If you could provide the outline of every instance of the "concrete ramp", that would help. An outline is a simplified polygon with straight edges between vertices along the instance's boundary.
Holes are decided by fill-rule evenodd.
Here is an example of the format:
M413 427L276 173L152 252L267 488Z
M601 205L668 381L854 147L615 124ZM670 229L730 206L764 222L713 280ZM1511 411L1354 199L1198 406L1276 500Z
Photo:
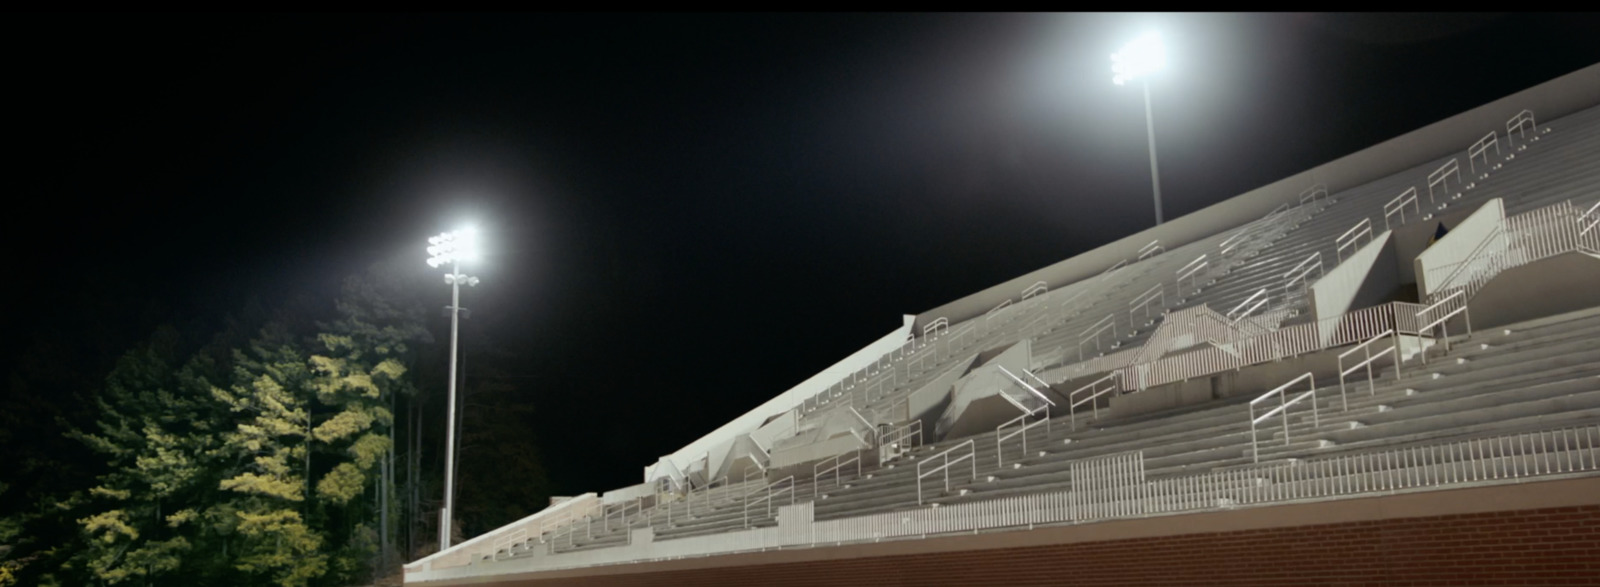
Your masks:
M1489 282L1469 301L1468 309L1473 329L1485 329L1600 306L1600 256L1584 252L1569 252L1503 271Z
M1029 365L1031 354L1029 341L1024 340L998 354L957 381L949 405L936 423L935 432L938 438L947 438L965 436L992 430L998 425L1017 416L1041 403L1032 394L1001 371L1002 367L1014 374L1021 374Z

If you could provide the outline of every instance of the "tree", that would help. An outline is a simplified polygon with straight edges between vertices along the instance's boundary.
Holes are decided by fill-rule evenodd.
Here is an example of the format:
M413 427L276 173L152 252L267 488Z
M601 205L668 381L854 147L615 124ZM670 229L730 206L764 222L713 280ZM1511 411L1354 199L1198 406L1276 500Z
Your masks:
M323 551L324 537L309 525L307 504L311 446L310 367L287 331L279 324L263 329L261 338L250 344L249 352L236 351L233 383L229 389L213 388L213 396L237 416L236 428L224 435L224 451L233 457L233 464L217 486L233 497L209 512L208 520L238 535L239 547L233 567L247 574L264 577L283 587L303 586L328 572L328 557Z
M176 572L182 565L182 555L193 547L195 511L193 504L203 502L213 483L217 450L219 414L210 400L209 385L199 373L201 365L173 369L182 354L181 342L174 328L163 327L144 345L124 355L110 375L98 401L100 412L93 432L76 431L72 434L106 459L107 470L88 491L88 515L77 519L88 539L78 556L89 575L109 585L137 578L147 581Z
M333 412L312 430L313 439L327 452L343 458L315 483L317 498L341 510L353 531L341 541L347 545L344 571L355 572L353 561L371 556L369 549L376 547L380 565L387 562L394 534L389 515L396 483L393 472L396 403L401 396L414 396L415 386L407 375L415 357L414 344L432 341L423 321L423 308L404 279L406 273L393 264L379 264L362 275L346 279L336 306L340 318L323 326L317 338L321 348L309 360L314 376L311 384L320 403ZM354 502L371 486L375 505L370 518L354 508ZM377 529L359 522L378 521Z

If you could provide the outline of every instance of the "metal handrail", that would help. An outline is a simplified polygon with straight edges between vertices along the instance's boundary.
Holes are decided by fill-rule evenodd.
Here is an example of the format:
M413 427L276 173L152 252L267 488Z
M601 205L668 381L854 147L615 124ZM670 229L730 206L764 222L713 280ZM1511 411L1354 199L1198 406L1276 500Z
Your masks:
M1107 329L1111 329L1113 337L1117 336L1114 318L1115 314L1113 313L1098 321L1080 334L1080 341L1078 345L1078 349L1081 362L1083 346L1091 339L1084 338L1092 334L1098 351L1100 350L1099 341L1100 337L1099 335Z
M1098 418L1098 404L1097 399L1104 394L1116 391L1122 388L1121 371L1115 371L1077 389L1068 394L1069 414L1069 421L1072 429L1075 430L1075 409L1084 403L1089 402L1096 418ZM1104 389L1099 388L1100 384L1115 379L1114 384ZM1082 399L1077 399L1078 395L1085 390L1089 390L1089 395Z
M1199 289L1197 275L1201 270L1209 267L1209 261L1207 261L1207 254L1202 254L1179 269L1175 281L1178 288L1178 295L1181 297L1183 293L1182 286L1182 281L1186 278L1191 279L1191 287L1197 290Z
M1314 376L1311 372L1307 372L1284 384L1252 400L1249 405L1250 417L1252 458L1254 462L1259 462L1259 452L1256 428L1259 423L1275 415L1283 414L1283 426L1285 445L1289 445L1289 426L1287 409L1308 396L1312 398L1313 426L1320 426L1317 410L1315 394L1316 389ZM1270 410L1259 417L1255 416L1256 405L1274 396L1280 398L1280 406ZM1287 400L1284 391L1302 380L1308 380L1310 389L1306 392L1292 398Z
M1225 314L1225 316L1232 324L1236 324L1253 313L1262 306L1266 304L1270 301L1270 296L1267 288L1263 288L1253 294Z
M1155 240L1140 248L1137 260L1143 260L1148 257L1164 251L1164 247L1161 246L1159 240Z
M1012 301L1008 298L997 305L985 313L985 318L988 318L1004 310L1012 305Z
M1014 374L1003 365L998 365L997 368L1012 380L1021 386L1046 405L1055 405L1054 402L1037 389ZM1029 371L1022 369L1025 373Z
M725 496L730 484L729 477L725 475L719 478L711 480L699 490L704 497L705 508L708 514L713 509L712 492L716 489L722 489ZM693 519L694 490L692 488L685 500L686 510L686 515ZM719 480L722 484L721 487L716 486ZM669 510L669 522L670 520L670 508Z
M1148 289L1137 296L1129 302L1129 306L1130 326L1132 323L1134 313L1143 310L1145 318L1149 319L1149 304L1157 298L1161 299L1162 306L1165 306L1165 301L1163 284L1158 282Z
M1342 263L1342 253L1345 248L1349 247L1353 249L1352 253L1359 249L1358 241L1360 237L1364 235L1368 237L1369 243L1373 240L1370 219L1364 217L1362 220L1335 239L1336 251L1340 263Z
M745 493L745 503L743 509L743 515L744 527L748 528L750 524L749 511L751 505L765 503L766 515L770 517L772 513L772 504L775 497L780 497L787 492L790 499L790 505L793 505L794 496L795 480L792 475L769 484L760 489ZM749 496L763 492L767 494L752 502ZM776 486L787 483L783 488L774 490Z
M1465 290L1456 290L1455 292L1417 312L1416 316L1417 322L1425 324L1419 327L1419 333L1431 332L1434 327L1443 327L1443 340L1446 347L1446 352L1450 352L1447 320L1458 314L1465 314L1465 321L1469 337L1471 333L1470 316L1465 298ZM1423 323L1423 316L1457 298L1461 298L1459 307L1446 313L1442 317ZM1421 354L1422 362L1426 364L1427 354L1425 348Z
M1349 373L1365 367L1369 378L1369 395L1375 395L1375 379L1371 364L1386 353L1391 355L1395 362L1395 373L1397 378L1401 376L1401 368L1402 358L1399 352L1399 344L1398 333L1396 329L1391 328L1338 355L1339 376L1341 399L1343 410L1348 411L1346 396L1345 378ZM1373 355L1370 345L1386 337L1392 337L1394 345L1385 350ZM1343 366L1346 357L1358 351L1363 351L1364 360L1347 369Z
M1400 225L1404 225L1407 221L1404 212L1404 206L1408 203L1413 205L1414 213L1420 216L1420 206L1417 200L1417 188L1411 186L1394 199L1385 204L1384 208L1386 229L1392 228L1389 222L1389 217L1397 213L1400 215Z
M1050 408L1052 404L1043 404L1033 410L1025 412L1001 424L996 427L996 447L997 467L1003 467L1003 443L1007 440L1018 435L1022 435L1021 443L1024 457L1025 459L1027 452L1027 432L1042 422L1046 428L1046 436L1050 434ZM1002 433L1004 429L1015 424L1020 424L1018 430L1008 433ZM1030 418L1036 418L1032 423L1026 422ZM1042 411L1043 417L1037 418Z
M856 417L857 420L864 424L869 431L875 429L874 424L852 406L848 408L849 412ZM870 448L870 441L869 446Z
M1510 142L1511 132L1514 130L1522 137L1526 140L1526 129L1530 127L1537 131L1537 125L1531 110L1524 109L1509 119L1506 124L1508 143Z
M1328 194L1326 186L1322 184L1316 184L1301 192L1299 199L1300 204L1303 205L1309 202L1314 202L1319 195L1324 199L1328 199Z
M923 327L923 332L925 337L929 336L931 332L948 331L949 323L948 319L945 317L939 317Z
M1485 261L1489 255L1498 254L1502 250L1497 250L1492 253L1485 253L1486 249L1493 245L1498 249L1509 249L1510 245L1508 236L1502 224L1494 227L1487 236L1475 246L1473 250L1459 261L1451 272L1442 280L1437 283L1428 283L1429 289L1436 291L1445 291L1465 284L1457 283L1458 278L1466 274L1473 268L1480 267L1479 263ZM1469 281L1473 278L1469 275L1465 281Z
M1475 163L1478 155L1482 155L1487 167L1489 164L1487 150L1492 141L1494 147L1497 155L1501 154L1497 133L1491 130L1489 133L1472 145L1468 152L1469 162L1469 169L1476 175Z
M1445 189L1449 188L1447 181L1449 175L1454 173L1458 185L1461 181L1458 161L1455 157L1450 160L1428 175L1428 186L1430 198L1430 202L1435 202L1434 191L1434 185L1444 184Z
M894 447L898 449L900 444L916 439L914 444L909 444L907 448L922 445L923 441L922 420L918 419L909 421L903 425L881 431L878 440L880 450L886 447Z
M1111 274L1125 267L1128 263L1127 259L1122 259L1105 270L1098 276L1099 280L1103 280Z
M812 481L813 491L813 500L817 500L822 482L822 476L830 473L834 474L834 486L838 487L842 482L842 468L852 464L856 465L856 479L862 475L861 449L857 448L846 453L842 453L820 461L814 465ZM833 465L825 469L822 466L832 460ZM852 456L847 460L842 460L845 455Z
M1581 237L1586 235L1597 226L1600 226L1600 201L1598 201L1578 217L1578 223L1580 226L1579 236ZM1584 224L1587 220L1588 224Z
M1319 251L1313 253L1283 276L1286 280L1284 287L1284 293L1287 298L1295 285L1298 283L1302 285L1302 292L1310 283L1308 278L1314 270L1319 278L1324 274L1324 270Z
M949 469L954 465L964 461L971 461L970 479L976 479L976 454L975 443L972 438L966 441L927 458L917 464L917 487L918 505L924 505L923 479L934 474L943 473L944 491L949 492ZM952 459L950 454L963 448L967 449L968 454ZM924 473L924 466L935 462L937 460L942 464Z
M1025 375L1032 379L1036 383L1046 388L1050 388L1052 386L1047 382L1046 382L1031 371L1027 369L1022 369L1024 375ZM1053 406L1055 402L1049 402L1048 398L1041 398L1052 404Z
M1048 284L1044 281L1040 280L1022 291L1022 299L1026 300L1049 292Z

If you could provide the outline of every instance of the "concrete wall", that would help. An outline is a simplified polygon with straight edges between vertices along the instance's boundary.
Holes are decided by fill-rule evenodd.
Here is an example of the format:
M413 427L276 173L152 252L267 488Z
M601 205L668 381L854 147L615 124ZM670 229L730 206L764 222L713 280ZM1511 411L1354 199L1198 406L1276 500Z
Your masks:
M1505 220L1503 200L1495 198L1485 202L1470 215L1454 227L1449 227L1449 233L1418 255L1414 261L1418 287L1421 297L1425 299L1441 288L1457 269L1475 253L1482 254L1478 248L1490 239L1498 239L1489 245L1491 251L1504 251L1507 244L1503 231Z
M1430 246L1430 242L1440 223L1448 230L1457 226L1477 209L1473 207L1451 208L1449 213L1435 215L1432 219L1415 221L1393 229L1393 238L1397 262L1396 266L1401 284L1410 284L1414 285L1418 283L1414 262L1417 256Z
M1300 173L1052 265L1006 281L976 293L923 312L916 317L918 327L939 317L947 317L952 324L977 316L1005 300L1018 298L1023 288L1042 279L1053 289L1095 275L1120 261L1136 259L1139 247L1158 239L1168 250L1217 234L1263 216L1282 203L1296 203L1301 190L1318 182L1337 192L1409 169L1447 154L1465 150L1490 129L1504 130L1505 121L1524 109L1532 110L1540 121L1549 121L1600 103L1600 64L1596 64Z
M1315 319L1321 320L1341 315L1355 309L1368 307L1389 301L1388 296L1398 289L1400 284L1391 231L1384 231L1310 286ZM1332 340L1334 328L1323 334L1323 341Z
M1468 311L1473 329L1486 329L1547 316L1600 306L1600 257L1580 252L1571 252L1503 271L1493 279L1469 301ZM1452 327L1451 332L1460 332Z

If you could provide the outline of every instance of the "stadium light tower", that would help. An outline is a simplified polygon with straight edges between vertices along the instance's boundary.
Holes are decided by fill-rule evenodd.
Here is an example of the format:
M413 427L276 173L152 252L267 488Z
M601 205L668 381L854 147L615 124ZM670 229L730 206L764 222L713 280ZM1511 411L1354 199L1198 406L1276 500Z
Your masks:
M459 230L446 232L428 239L428 266L436 268L447 264L451 270L444 277L444 282L452 287L452 303L447 309L451 316L451 335L447 417L445 501L441 513L440 536L440 551L450 548L451 516L453 505L454 449L456 398L458 327L461 311L460 302L460 289L461 285L474 286L479 283L479 278L462 274L459 269L461 263L476 261L478 253L477 231L470 226Z
M1137 38L1121 48L1118 52L1111 55L1113 75L1113 82L1117 85L1124 85L1129 81L1138 79L1143 81L1147 129L1154 196L1154 207L1157 226L1162 223L1162 214L1159 181L1153 125L1149 76L1165 68L1166 62L1166 50L1159 34L1152 31Z

